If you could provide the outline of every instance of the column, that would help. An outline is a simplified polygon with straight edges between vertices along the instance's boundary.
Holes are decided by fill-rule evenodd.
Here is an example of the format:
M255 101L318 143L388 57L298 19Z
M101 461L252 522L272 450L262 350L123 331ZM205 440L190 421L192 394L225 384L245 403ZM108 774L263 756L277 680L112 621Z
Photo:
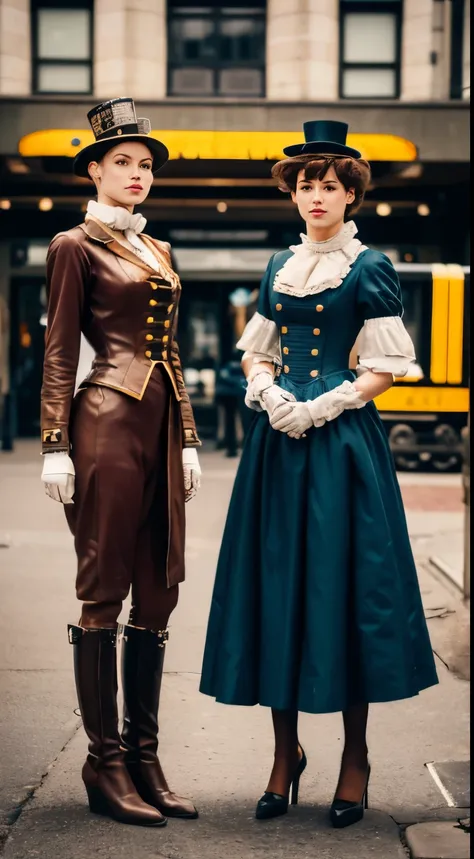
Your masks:
M433 68L430 62L430 53L432 49L432 0L404 0L404 17L402 31L403 35L402 40L401 100L426 101L431 99L432 90Z
M156 100L166 96L166 79L167 57L166 49L167 33L166 0L96 0L94 20L95 29L94 50L94 91L97 98L107 98L130 96L137 100Z
M465 0L464 13L463 64L463 98L470 99L470 0Z
M338 97L339 31L339 0L296 0L268 0L267 11L266 74L268 99L280 101L335 101Z
M0 0L0 95L24 96L31 94L31 54L30 21L30 5L29 0Z

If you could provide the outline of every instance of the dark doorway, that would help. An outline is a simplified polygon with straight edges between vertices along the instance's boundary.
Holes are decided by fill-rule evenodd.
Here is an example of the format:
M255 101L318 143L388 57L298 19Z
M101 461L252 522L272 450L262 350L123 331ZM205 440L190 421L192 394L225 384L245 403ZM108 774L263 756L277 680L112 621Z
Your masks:
M37 437L40 432L40 400L44 354L44 334L45 292L44 279L36 277L12 277L10 294L11 324L11 393L12 419L14 426L14 435L21 437Z

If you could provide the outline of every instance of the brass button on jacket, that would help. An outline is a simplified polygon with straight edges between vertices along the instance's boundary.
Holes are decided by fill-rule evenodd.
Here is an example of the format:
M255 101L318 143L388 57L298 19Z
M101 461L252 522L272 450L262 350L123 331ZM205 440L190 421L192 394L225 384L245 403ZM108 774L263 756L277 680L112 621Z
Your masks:
M283 349L283 352L285 355L289 354L290 351L288 347L285 346Z
M285 374L287 374L291 371L290 370L289 366L285 365L284 365L283 369Z
M311 351L311 355L313 356L317 356L319 354L319 350L317 349L312 349Z
M317 377L319 375L319 371L315 369L314 369L310 372L310 376L313 377Z
M282 326L281 331L282 334L287 334L288 332L288 328L286 326Z
M276 305L276 309L277 311L281 311L282 309L282 305L281 303L277 303Z
M316 311L319 312L323 311L324 308L323 305L319 304L316 307Z
M320 329L318 328L314 328L313 331L313 335L318 336L320 333Z

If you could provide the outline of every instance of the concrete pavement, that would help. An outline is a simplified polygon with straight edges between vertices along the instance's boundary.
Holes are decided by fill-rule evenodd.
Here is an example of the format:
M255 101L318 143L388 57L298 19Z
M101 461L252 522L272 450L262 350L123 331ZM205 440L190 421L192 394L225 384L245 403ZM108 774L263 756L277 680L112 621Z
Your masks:
M269 714L264 708L235 708L218 705L198 692L202 650L216 560L236 463L212 452L202 454L204 475L202 491L188 509L188 577L171 624L162 699L161 757L176 790L192 795L202 812L199 822L176 821L159 831L120 826L89 814L79 774L87 743L73 708L77 706L72 680L71 651L65 635L66 622L78 619L73 589L75 560L61 508L42 495L36 443L18 445L15 454L0 454L0 541L11 545L0 551L2 598L0 606L0 675L2 770L0 781L0 821L9 837L4 849L4 859L114 857L133 859L241 859L267 857L278 859L291 855L337 859L406 857L398 827L434 819L448 820L469 815L461 809L450 809L424 764L433 761L464 760L469 757L469 685L450 663L453 625L466 625L466 610L459 602L457 591L429 564L429 552L446 518L434 483L424 476L400 476L431 636L436 653L441 684L413 700L372 707L369 738L373 768L370 810L362 824L338 833L328 827L326 814L337 777L341 748L341 716L301 716L301 738L310 763L301 783L300 805L284 818L265 823L253 820L254 804L264 788L271 763L272 743ZM456 475L443 482L441 492L456 488ZM428 499L421 504L417 486L429 486ZM462 517L462 508L448 511Z

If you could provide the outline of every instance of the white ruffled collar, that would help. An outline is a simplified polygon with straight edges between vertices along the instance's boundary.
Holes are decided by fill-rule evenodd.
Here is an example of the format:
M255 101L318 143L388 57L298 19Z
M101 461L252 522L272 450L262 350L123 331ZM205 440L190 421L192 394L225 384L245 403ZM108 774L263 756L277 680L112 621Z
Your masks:
M114 207L92 200L87 203L87 213L98 219L104 224L114 230L125 232L131 231L137 235L143 231L147 222L145 218L139 213L133 214L123 207Z
M126 209L121 207L114 207L92 200L87 203L87 213L95 218L113 230L122 232L129 243L132 247L135 254L151 268L157 272L161 272L159 262L150 250L144 243L139 234L142 232L147 222L145 218L139 213L133 214Z
M301 244L289 247L293 254L276 274L273 286L275 291L299 297L316 294L329 288L333 289L340 286L358 255L366 247L356 238L357 228L353 221L346 222L337 234L329 239L321 242L310 241L305 234L301 234Z

